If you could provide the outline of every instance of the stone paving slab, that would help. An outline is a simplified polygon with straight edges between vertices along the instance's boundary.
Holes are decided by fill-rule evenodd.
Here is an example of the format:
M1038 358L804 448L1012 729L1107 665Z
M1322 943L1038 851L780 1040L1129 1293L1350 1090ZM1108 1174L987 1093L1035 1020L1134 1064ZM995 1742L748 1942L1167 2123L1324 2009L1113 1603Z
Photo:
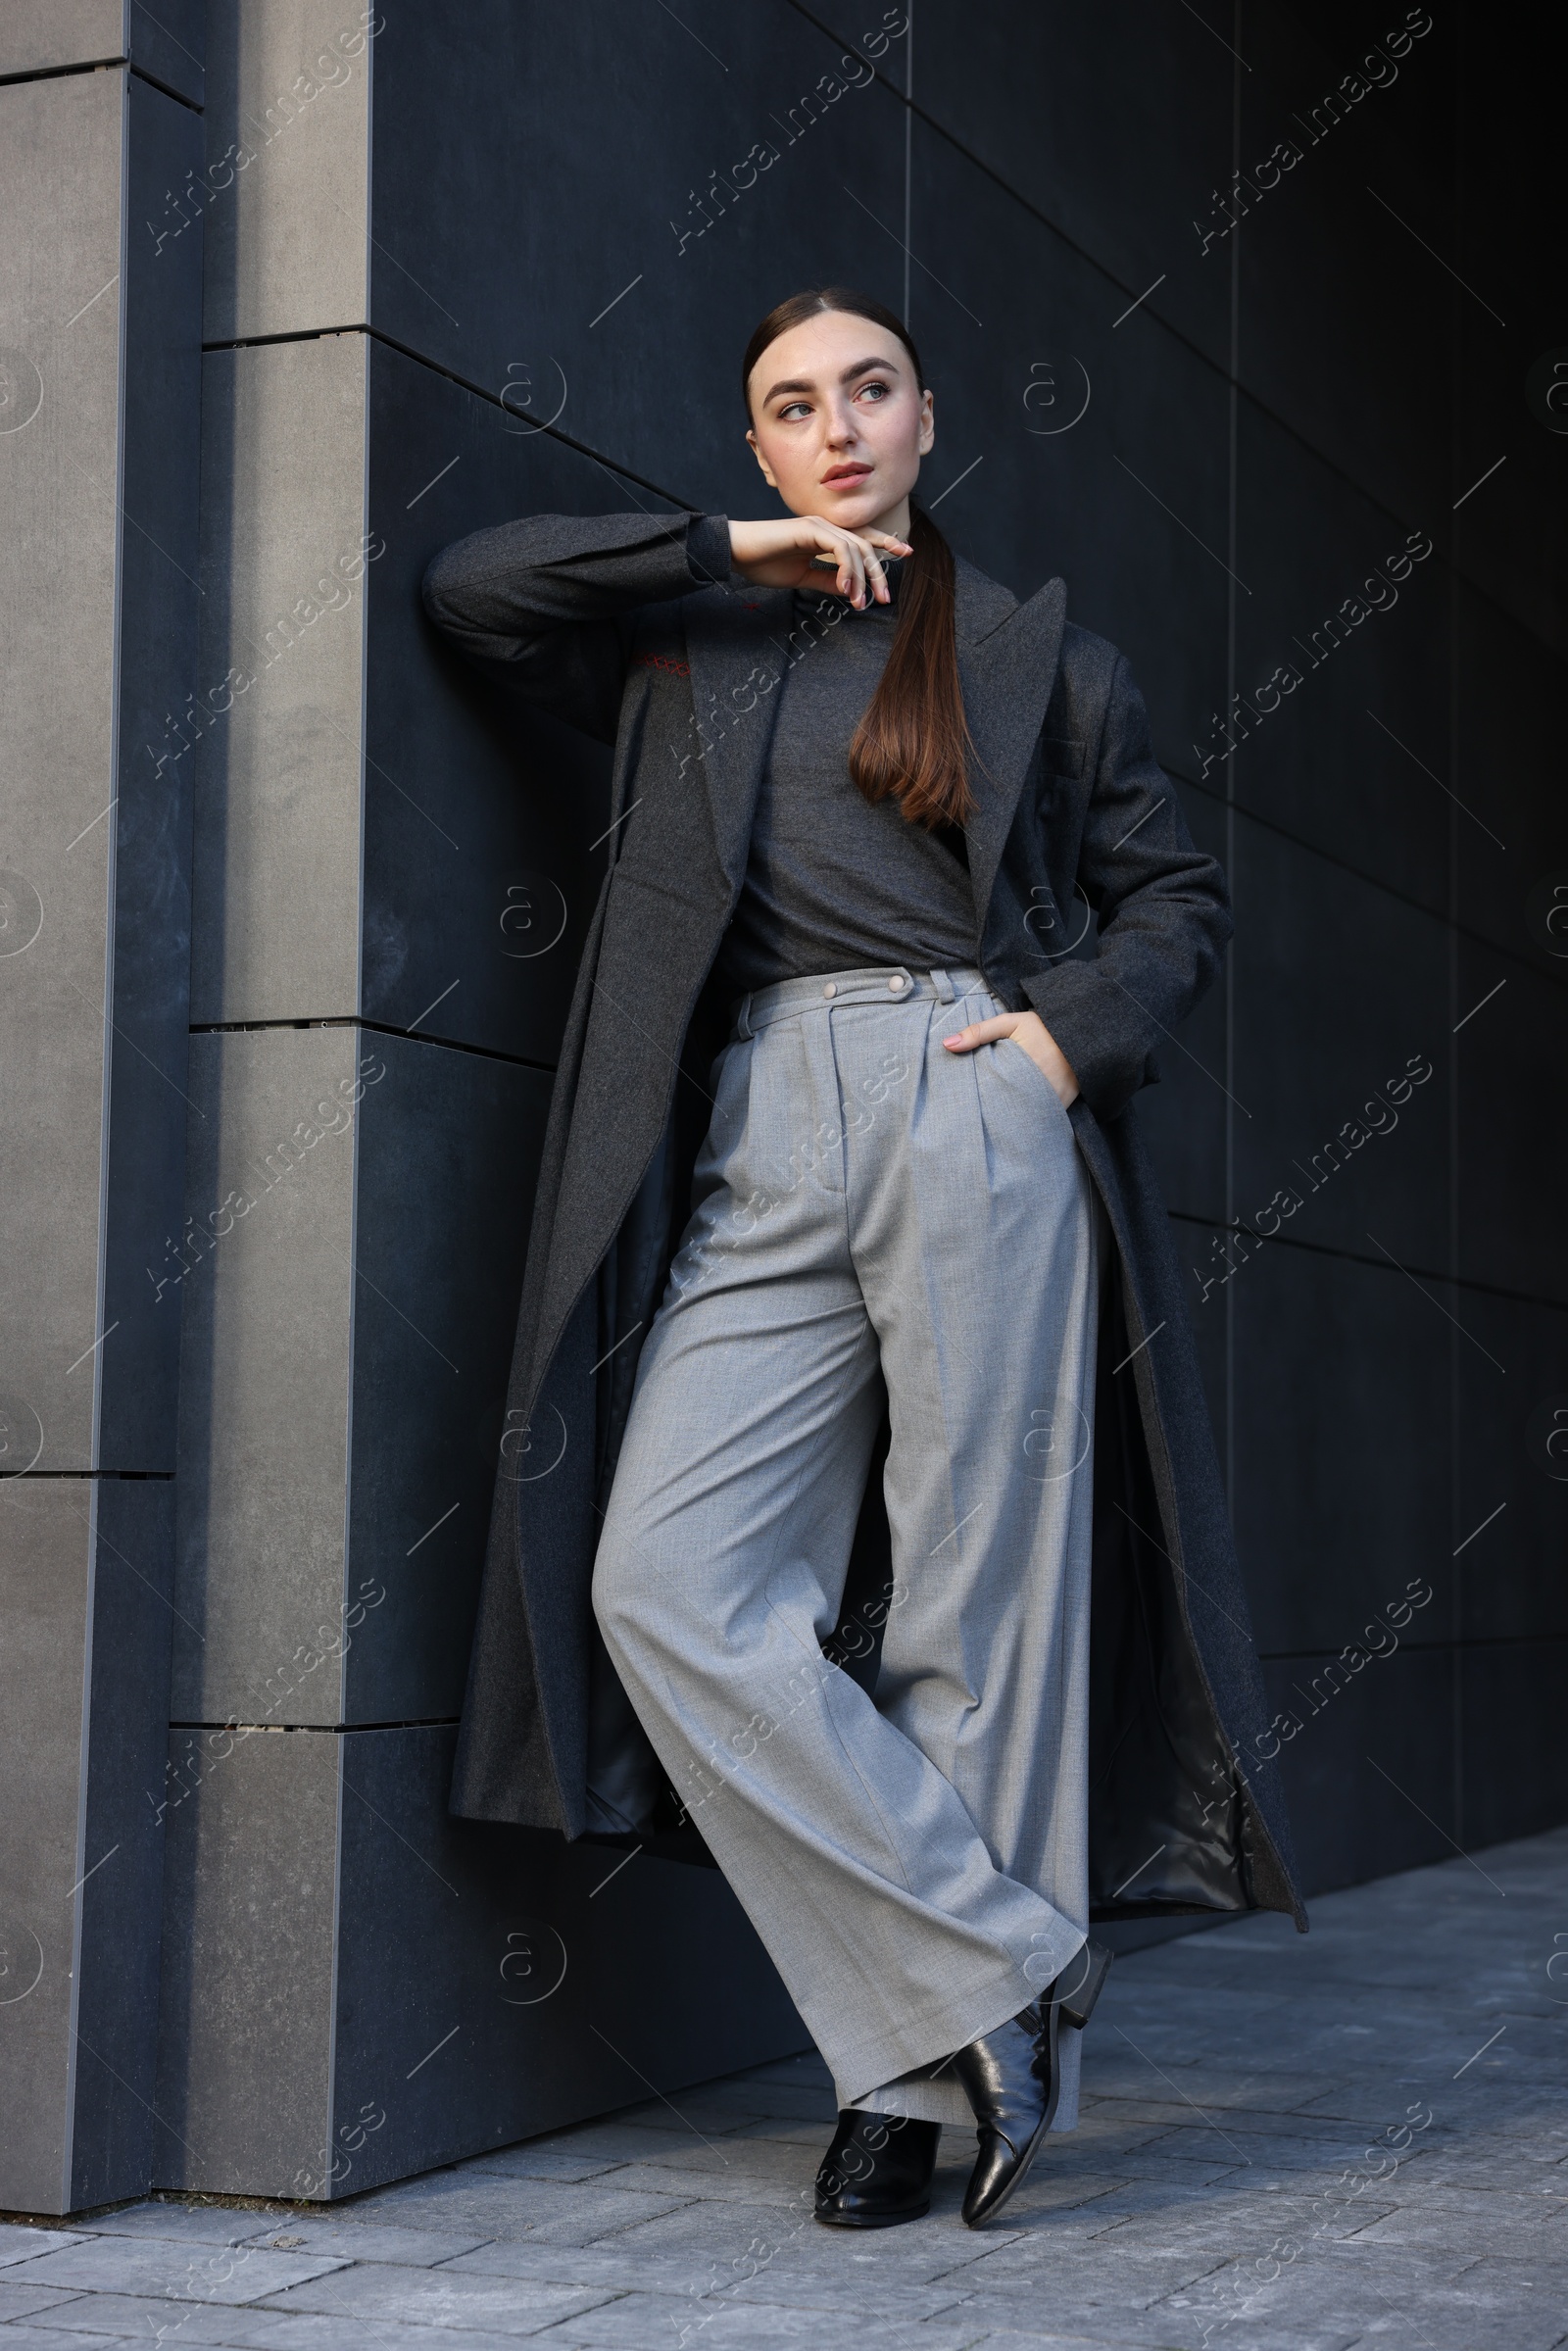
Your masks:
M677 2145L703 2146L692 2133L619 2121L589 2125L569 2133L561 2133L473 2159L462 2167L466 2176L558 2176L544 2166L567 2165L585 2172L661 2158Z
M1453 2215L1481 2221L1487 2226L1515 2233L1551 2226L1562 2231L1562 2252L1568 2258L1568 2180L1525 2191L1485 2179L1479 2186L1473 2180L1428 2180L1423 2176L1407 2178L1408 2167L1398 2174L1398 2206L1405 2209L1417 2195L1420 2209L1439 2217ZM1521 2244L1513 2248L1526 2258L1535 2247Z
M1212 2170L1218 2178L1250 2171L1266 2177L1307 2170L1331 2174L1351 2165L1364 2151L1365 2134L1345 2125L1309 2135L1290 2128L1294 2118L1280 2117L1273 2130L1256 2129L1228 2132L1235 2145L1216 2147L1214 2133L1204 2126L1185 2127L1169 2131L1117 2159L1117 2171L1124 2177L1139 2177L1145 2170L1175 2164Z
M1114 2335L1018 2333L999 2327L974 2338L970 2351L1117 2351L1144 2338L1118 2330ZM1352 2333L1313 2327L1282 2334L1269 2330L1249 2332L1245 2344L1226 2345L1226 2351L1348 2351L1348 2347L1360 2340L1359 2331ZM1148 2335L1149 2351L1208 2351L1201 2338L1189 2338L1162 2328ZM1215 2337L1216 2344L1226 2344L1226 2337Z
M11 2278L52 2286L69 2286L91 2291L152 2295L176 2300L245 2303L311 2280L345 2265L329 2259L189 2242L106 2234L43 2256L10 2271Z
M0 2225L0 2272L22 2261L30 2260L45 2252L62 2248L82 2241L80 2232L57 2230L8 2223Z
M1242 2184L1243 2175L1253 2167L1248 2160L1239 2160L1228 2150L1209 2141L1174 2149L1159 2144L1146 2149L1135 2148L1115 2157L1115 2180L1168 2180L1183 2185L1217 2186L1223 2183ZM1074 2166L1053 2165L1053 2177L1066 2184L1083 2177L1105 2178L1103 2171L1092 2175Z
M186 2305L172 2313L168 2302L103 2295L83 2300L51 2321L47 2331L40 2329L36 2351L101 2351L99 2338L83 2331L88 2326L109 2325L115 2331L113 2338L157 2351L515 2351L517 2332L446 2327L439 2328L379 2320L370 2326L360 2316L285 2313L248 2308ZM0 2332L7 2351L13 2351L9 2328Z
M770 2247L808 2226L817 2232L808 2208L797 2198L794 2203L730 2199L686 2203L618 2234L617 2249L633 2253L681 2254L693 2257L700 2264L709 2257L728 2262L743 2255L753 2246Z
M749 2351L782 2343L808 2343L813 2351L912 2351L909 2330L867 2318L780 2308L682 2302L661 2296L634 2294L601 2306L552 2332L549 2340L607 2347L607 2351L649 2351L652 2345L681 2345L681 2351ZM939 2319L921 2323L916 2340L920 2351L969 2351L977 2336L972 2323L951 2326Z
M597 2154L575 2155L560 2147L541 2145L537 2152L525 2145L473 2159L464 2167L466 2177L476 2180L491 2175L505 2179L543 2179L574 2182L597 2178L616 2168L619 2159Z
M1436 2351L1550 2351L1563 2339L1568 2313L1559 2278L1534 2266L1497 2262L1490 2276L1481 2275L1488 2265L1470 2262L1451 2277L1445 2262L1423 2276L1412 2270L1396 2281L1375 2265L1349 2266L1331 2257L1293 2265L1277 2280L1246 2295L1199 2293L1173 2298L1171 2315L1199 2326L1195 2343L1206 2339L1210 2351L1249 2351L1264 2335L1305 2340L1311 2327L1352 2336L1357 2343L1428 2344Z
M303 2251L308 2255L422 2268L452 2262L475 2251L487 2241L479 2237L438 2231L376 2226L373 2222L351 2219L328 2221L291 2218L245 2241L262 2247Z
M716 2151L710 2156L701 2149L675 2148L662 2161L627 2164L601 2183L622 2192L637 2192L646 2196L730 2202L775 2201L789 2205L800 2198L802 2162L800 2147L763 2140L748 2141L745 2153ZM818 2132L816 2161L826 2134Z
M969 2308L971 2289L967 2273L922 2284L898 2284L883 2278L862 2278L843 2268L830 2277L797 2268L793 2271L763 2272L754 2278L740 2278L713 2287L712 2298L740 2306L782 2307L849 2318L876 2319L908 2329Z
M643 2289L685 2296L710 2289L714 2278L730 2278L742 2273L715 2260L694 2264L690 2258L650 2256L626 2251L613 2236L585 2249L525 2241L499 2241L488 2250L493 2258L477 2276L529 2279L548 2284L591 2288L609 2295ZM754 2255L744 2274L750 2275L757 2265Z
M65 2289L38 2284L27 2284L19 2280L0 2278L0 2324L45 2311L58 2302L72 2298Z
M101 2332L114 2336L157 2342L166 2338L184 2351L189 2347L227 2344L248 2338L258 2315L247 2306L183 2303L172 2310L167 2298L93 2292L63 2296L55 2308L32 2319L31 2326L44 2331L55 2351L69 2351L63 2337ZM262 2314L262 2323L270 2328L277 2324L271 2314ZM0 2334L7 2351L12 2351L9 2328Z
M410 2182L372 2192L355 2204L368 2219L406 2229L466 2234L472 2238L524 2237L588 2244L597 2235L673 2211L681 2199L677 2193L642 2194L622 2193L601 2175L582 2184L526 2178L472 2174L462 2166Z
M6 2327L3 2338L7 2351L121 2351L122 2343L127 2351L147 2351L147 2338L120 2338L84 2332L74 2335L39 2330L31 2321Z
M1447 2186L1473 2187L1480 2179L1487 2188L1568 2198L1568 2158L1554 2148L1536 2151L1525 2141L1498 2145L1444 2146L1430 2151L1421 2161L1420 2174L1423 2189L1434 2193Z
M233 2247L257 2236L270 2217L268 2213L214 2204L189 2206L168 2199L149 2199L101 2214L93 2221L93 2233L117 2236L145 2236L165 2241L187 2242L214 2247ZM279 2203L273 2228L286 2228L293 2208Z
M1364 2130L1362 2119L1331 2110L1318 2114L1310 2108L1264 2101L1255 2106L1207 2102L1198 2104L1154 2082L1155 2095L1132 2093L1097 2102L1090 2119L1097 2125L1144 2134L1141 2144L1160 2132L1180 2129L1219 2132L1244 2143L1250 2133L1303 2132L1336 2141ZM1407 2091L1393 2109L1396 2117L1410 2101ZM1079 2133L1062 2134L1064 2146L1079 2137ZM1380 2121L1388 2119L1387 2109L1380 2111Z
M440 2341L452 2327L500 2335L529 2334L590 2309L607 2298L605 2290L537 2279L458 2275L449 2268L426 2272L366 2263L291 2290L285 2301L275 2297L269 2307L291 2316L300 2311L358 2324L362 2345L371 2344L383 2322L400 2322L425 2329L441 2329Z

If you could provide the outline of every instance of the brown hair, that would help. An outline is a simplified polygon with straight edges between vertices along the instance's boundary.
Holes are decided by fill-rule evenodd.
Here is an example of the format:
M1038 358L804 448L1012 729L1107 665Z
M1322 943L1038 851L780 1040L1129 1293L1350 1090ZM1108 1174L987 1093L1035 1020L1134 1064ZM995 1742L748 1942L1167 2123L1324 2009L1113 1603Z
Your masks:
M964 823L975 806L964 761L970 750L956 656L955 562L949 544L929 516L911 503L910 547L900 585L895 634L887 663L850 747L850 774L871 803L894 794L905 818L928 827ZM909 356L920 390L927 388L918 353L906 326L889 308L852 289L837 286L800 292L777 305L760 322L748 342L742 365L742 390L749 409L752 370L773 340L815 316L836 311L865 318L899 339Z

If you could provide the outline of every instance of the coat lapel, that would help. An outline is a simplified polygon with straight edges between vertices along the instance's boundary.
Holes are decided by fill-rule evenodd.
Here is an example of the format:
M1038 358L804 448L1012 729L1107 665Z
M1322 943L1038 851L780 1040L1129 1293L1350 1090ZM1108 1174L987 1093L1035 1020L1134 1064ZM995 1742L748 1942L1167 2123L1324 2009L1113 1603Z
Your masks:
M966 830L978 941L984 938L996 876L1055 679L1065 621L1065 581L1054 578L1023 606L960 558L957 563L957 629L959 669L973 749L968 775L977 804Z

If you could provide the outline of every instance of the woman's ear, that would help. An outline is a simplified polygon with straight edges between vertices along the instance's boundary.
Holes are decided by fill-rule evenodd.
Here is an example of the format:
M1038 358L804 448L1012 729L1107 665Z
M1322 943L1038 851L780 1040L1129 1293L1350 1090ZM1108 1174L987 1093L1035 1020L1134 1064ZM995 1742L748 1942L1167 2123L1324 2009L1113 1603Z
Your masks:
M918 454L923 457L929 454L934 445L934 402L932 393L929 389L924 392L922 399L922 416L918 447Z
M754 430L749 429L745 436L769 486L777 491L778 483L761 453Z

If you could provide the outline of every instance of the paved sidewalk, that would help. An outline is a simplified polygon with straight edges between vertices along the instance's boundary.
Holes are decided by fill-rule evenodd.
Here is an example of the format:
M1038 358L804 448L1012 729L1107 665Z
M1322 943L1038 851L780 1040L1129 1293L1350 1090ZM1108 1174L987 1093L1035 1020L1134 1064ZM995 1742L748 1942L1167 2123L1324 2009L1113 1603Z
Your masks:
M0 2351L108 2351L109 2342L261 2351L505 2351L518 2339L648 2351L721 2351L792 2341L856 2351L1021 2351L1047 2344L1259 2350L1544 2351L1568 2341L1568 1829L1316 1901L1308 1938L1270 1916L1200 1934L1119 1961L1088 2035L1083 2127L1051 2142L1002 2225L970 2233L956 2217L973 2145L949 2132L931 2217L870 2236L827 2232L810 2220L811 2180L833 2117L825 2071L813 2057L780 2063L369 2194L330 2210L147 2201L62 2231L0 2226Z

